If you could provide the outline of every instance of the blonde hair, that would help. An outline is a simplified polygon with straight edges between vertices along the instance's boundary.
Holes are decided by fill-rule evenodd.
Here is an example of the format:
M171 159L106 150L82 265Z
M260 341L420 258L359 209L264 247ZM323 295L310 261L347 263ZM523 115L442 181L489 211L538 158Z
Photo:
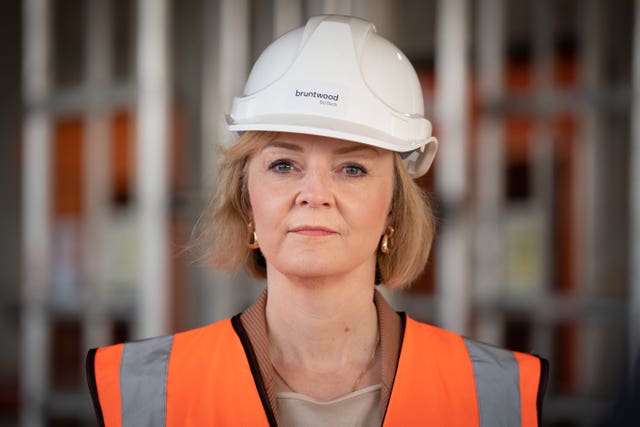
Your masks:
M244 265L255 277L266 278L266 262L260 250L252 250L248 247L249 237L248 225L251 220L251 209L246 179L248 159L276 138L279 133L257 131L244 133L231 147L220 149L221 159L215 189L207 207L201 216L194 230L194 239L191 247L201 250L200 260L212 263L215 268L227 271L233 271ZM390 224L395 228L390 254L384 254L379 251L377 257L376 282L395 288L407 287L423 270L427 260L434 234L434 219L426 196L409 175L400 156L397 152L394 156L394 190L391 205Z

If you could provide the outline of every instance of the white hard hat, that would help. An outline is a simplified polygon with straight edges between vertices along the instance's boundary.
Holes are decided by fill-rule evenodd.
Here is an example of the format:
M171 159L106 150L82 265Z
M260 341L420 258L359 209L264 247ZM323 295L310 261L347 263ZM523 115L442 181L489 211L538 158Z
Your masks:
M437 141L432 135L432 124L425 118L422 91L415 70L402 52L387 40L376 34L375 26L370 22L354 17L328 15L312 17L305 26L288 32L271 43L260 56L249 75L243 95L234 98L230 114L225 117L228 130L239 132L254 130L289 132L319 135L359 142L402 153L409 173L414 177L422 176L429 168L436 153Z

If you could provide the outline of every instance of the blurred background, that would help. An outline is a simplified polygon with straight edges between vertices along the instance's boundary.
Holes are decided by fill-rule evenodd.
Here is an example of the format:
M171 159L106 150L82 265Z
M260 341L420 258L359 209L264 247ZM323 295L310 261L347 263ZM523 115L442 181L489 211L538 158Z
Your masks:
M8 0L0 3L0 338L0 426L95 426L84 376L84 356L88 348L187 329L235 314L251 303L265 285L242 273L223 274L196 263L185 247L216 178L216 144L231 138L221 125L233 95L241 92L252 63L273 38L304 23L309 16L324 13L353 14L376 22L378 31L404 51L416 67L423 86L426 114L433 122L441 145L434 169L419 182L430 196L438 219L438 234L428 267L410 291L388 295L396 309L480 340L541 355L551 361L551 375L544 406L543 426L597 426L607 418L634 366L640 340L640 103L640 1L622 0Z

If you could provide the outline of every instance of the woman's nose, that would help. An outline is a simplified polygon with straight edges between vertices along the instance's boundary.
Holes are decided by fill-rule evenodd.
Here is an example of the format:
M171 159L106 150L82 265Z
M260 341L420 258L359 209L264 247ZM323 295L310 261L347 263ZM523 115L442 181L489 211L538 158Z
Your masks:
M301 187L296 199L296 204L300 206L319 207L331 207L334 203L334 196L332 182L331 178L326 171L316 170L307 170L301 182Z

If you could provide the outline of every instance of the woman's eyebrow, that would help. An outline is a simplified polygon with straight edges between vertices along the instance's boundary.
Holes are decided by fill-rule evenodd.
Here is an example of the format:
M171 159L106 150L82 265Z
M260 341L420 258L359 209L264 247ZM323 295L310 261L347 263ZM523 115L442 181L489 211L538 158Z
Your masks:
M292 143L285 142L279 141L274 141L266 146L265 148L281 148L298 152L304 152L303 148L299 145Z
M371 146L363 144L355 144L350 146L342 147L338 148L334 150L334 154L349 154L354 152L363 151L369 152L377 155L379 154L379 150Z
M374 147L368 145L357 143L352 144L354 145L349 145L336 148L332 152L337 155L350 154L356 152L369 152L373 154L378 155L380 151ZM265 149L270 148L280 148L297 152L304 152L304 147L298 144L289 142L281 141L274 141L265 146Z

